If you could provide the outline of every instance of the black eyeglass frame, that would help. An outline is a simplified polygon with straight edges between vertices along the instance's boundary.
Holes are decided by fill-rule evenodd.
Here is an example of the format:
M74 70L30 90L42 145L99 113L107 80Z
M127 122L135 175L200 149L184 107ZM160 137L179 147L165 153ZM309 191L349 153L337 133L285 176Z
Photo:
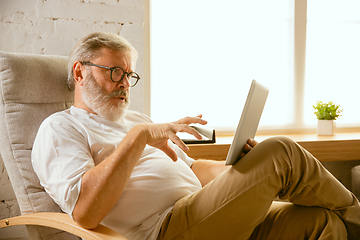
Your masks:
M108 67L91 63L89 62L81 62L81 64L85 65L94 66L106 69L111 71L110 74L110 78L114 83L118 83L122 81L124 79L125 75L129 78L130 75L132 75L132 77L136 78L136 80L134 84L132 85L130 85L130 87L134 87L138 82L140 80L140 76L135 72L131 72L129 73L125 71L120 67ZM121 77L119 81L114 81L112 77L112 74L115 69L121 69L123 71L123 75ZM135 77L134 75L131 74L135 74Z

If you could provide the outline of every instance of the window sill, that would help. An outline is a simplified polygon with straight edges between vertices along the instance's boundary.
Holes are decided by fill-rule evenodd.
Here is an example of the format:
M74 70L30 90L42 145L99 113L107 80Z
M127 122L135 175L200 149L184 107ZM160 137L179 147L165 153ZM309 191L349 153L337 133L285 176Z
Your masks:
M319 160L323 162L334 161L345 161L360 160L360 132L349 132L345 133L337 133L333 136L318 136L315 134L288 134L284 136L289 137L297 142L315 156ZM195 144L189 145L189 150L186 154L195 159L204 159L225 160L231 143L233 138L232 136L218 136L216 139L217 142L213 144ZM275 135L256 135L255 138L258 142Z

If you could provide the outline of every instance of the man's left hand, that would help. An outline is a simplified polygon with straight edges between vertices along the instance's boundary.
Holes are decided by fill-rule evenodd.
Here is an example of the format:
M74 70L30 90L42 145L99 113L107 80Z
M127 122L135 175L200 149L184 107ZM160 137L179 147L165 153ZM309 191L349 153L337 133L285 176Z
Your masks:
M258 142L253 139L248 139L247 143L244 146L243 152L242 152L240 157L243 157L244 156L255 147L258 143Z

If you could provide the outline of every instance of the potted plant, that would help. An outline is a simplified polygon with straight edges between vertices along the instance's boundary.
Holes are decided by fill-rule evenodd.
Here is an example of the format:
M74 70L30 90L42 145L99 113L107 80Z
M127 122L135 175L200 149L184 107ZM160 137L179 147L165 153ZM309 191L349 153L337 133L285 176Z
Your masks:
M340 109L340 105L337 105L331 101L327 103L323 103L322 101L317 101L316 105L313 105L313 107L316 111L314 112L318 120L317 131L318 135L333 135L335 130L335 124L334 120L335 120L339 117L341 112L342 112L342 109Z

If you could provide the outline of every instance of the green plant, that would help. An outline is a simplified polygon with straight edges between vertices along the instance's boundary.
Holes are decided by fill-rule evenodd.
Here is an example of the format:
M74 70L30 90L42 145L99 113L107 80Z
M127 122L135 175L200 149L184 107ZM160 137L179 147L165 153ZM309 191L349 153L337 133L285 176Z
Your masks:
M327 103L323 103L322 101L317 101L316 105L314 106L313 104L313 108L317 111L314 112L317 117L318 120L336 120L340 115L341 117L340 113L344 110L340 109L340 105L337 105L331 101Z

